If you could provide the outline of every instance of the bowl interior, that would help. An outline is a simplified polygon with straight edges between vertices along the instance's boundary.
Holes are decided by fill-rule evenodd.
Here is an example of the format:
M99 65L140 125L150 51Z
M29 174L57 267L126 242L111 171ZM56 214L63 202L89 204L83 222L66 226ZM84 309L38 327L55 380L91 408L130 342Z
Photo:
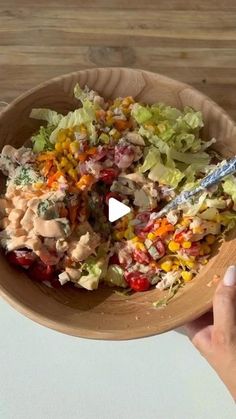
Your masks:
M156 289L143 293L137 293L129 297L122 296L107 288L102 288L94 292L70 288L52 289L32 281L21 272L13 269L8 265L3 256L0 257L0 293L12 305L24 314L37 322L65 333L83 337L103 339L131 339L164 332L181 325L206 311L210 307L215 285L208 286L214 274L221 276L228 265L233 263L236 253L235 231L234 230L220 247L216 247L214 255L193 281L180 290L165 308L155 309L152 303L161 297ZM86 85L108 98L131 95L137 100L147 103L163 102L181 109L187 105L203 112L205 124L202 136L206 139L215 137L217 141L215 148L226 157L236 154L236 129L232 120L221 108L204 95L187 85L157 74L137 70L113 68L80 71L56 78L35 88L18 98L0 114L0 146L7 144L18 146L22 145L38 127L40 123L28 118L32 107L48 107L65 114L79 104L73 97L73 87L78 81L82 87Z

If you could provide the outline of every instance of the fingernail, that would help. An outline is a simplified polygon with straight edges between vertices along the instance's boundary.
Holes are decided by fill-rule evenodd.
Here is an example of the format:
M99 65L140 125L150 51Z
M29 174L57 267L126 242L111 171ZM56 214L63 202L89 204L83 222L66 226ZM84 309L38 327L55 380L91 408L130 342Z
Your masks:
M227 270L224 277L223 282L225 286L235 286L236 284L236 266L232 265Z

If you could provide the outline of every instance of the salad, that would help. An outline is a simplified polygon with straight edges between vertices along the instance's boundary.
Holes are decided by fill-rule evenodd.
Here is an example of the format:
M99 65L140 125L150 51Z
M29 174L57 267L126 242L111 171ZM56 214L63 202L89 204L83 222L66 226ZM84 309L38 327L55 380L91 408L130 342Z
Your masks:
M145 291L154 286L160 290L177 288L192 279L203 265L207 264L215 241L221 238L225 232L236 226L236 178L231 176L160 219L155 219L155 213L182 191L196 186L201 178L221 164L222 158L210 147L216 140L202 141L201 134L203 123L201 112L186 107L182 110L161 104L148 105L136 102L132 97L118 98L108 101L89 88L82 89L77 83L73 92L78 100L78 108L65 115L49 109L32 109L31 117L45 122L31 138L31 145L16 149L10 145L5 145L0 156L0 169L7 178L5 192L0 201L0 242L9 262L15 266L25 269L32 280L42 282L52 287L58 287L71 285L89 290L95 290L102 284L137 291ZM111 197L131 207L131 213L112 223L108 221L108 204Z

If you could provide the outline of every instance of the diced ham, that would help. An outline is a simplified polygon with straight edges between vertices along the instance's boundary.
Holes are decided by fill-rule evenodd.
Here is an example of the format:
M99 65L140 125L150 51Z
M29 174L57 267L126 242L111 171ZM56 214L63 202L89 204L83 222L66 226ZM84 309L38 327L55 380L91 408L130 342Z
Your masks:
M121 169L125 169L129 167L132 163L134 160L135 156L135 152L133 146L118 145L116 146L115 147L115 155L114 160L116 165Z

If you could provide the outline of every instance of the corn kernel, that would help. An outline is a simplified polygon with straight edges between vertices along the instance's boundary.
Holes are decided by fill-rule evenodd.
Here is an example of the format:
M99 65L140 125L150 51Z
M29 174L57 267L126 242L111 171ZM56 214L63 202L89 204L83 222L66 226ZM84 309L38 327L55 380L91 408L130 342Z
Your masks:
M166 272L167 272L171 271L172 265L173 265L171 261L166 261L161 264L161 269L165 271Z
M193 244L189 241L186 241L182 243L182 247L185 249L189 249L192 245Z
M179 250L180 248L180 244L174 241L170 241L168 245L169 250L173 252L175 252Z
M79 149L79 143L78 141L75 141L71 142L69 148L70 148L70 152L73 154L76 153Z
M212 244L216 241L216 237L213 235L209 235L205 237L207 244Z
M142 251L146 250L145 246L142 242L138 242L137 244L136 242L136 247L138 250L142 250Z
M191 269L195 267L195 263L192 261L184 261L185 265L189 268Z
M147 238L150 240L155 240L156 239L156 235L153 233L148 233Z
M132 239L134 236L133 229L129 227L129 228L126 229L124 235L124 237L128 240Z
M191 222L187 219L183 219L185 220L182 220L180 224L181 224L181 226L187 227L190 223Z
M59 152L61 152L63 148L61 143L59 142L58 141L55 145L55 150Z
M76 170L71 168L71 169L68 170L68 173L70 176L71 177L75 180L77 180L78 175Z
M184 280L184 282L188 282L192 280L193 276L192 272L184 271L182 271L181 275Z
M174 263L172 266L171 270L175 271L179 269L179 265L178 265Z
M67 155L67 159L71 161L72 158L73 160L73 157L71 153L68 153Z
M66 167L68 164L69 163L66 157L62 157L61 159L60 166L62 167Z
M62 142L62 147L63 151L66 150L66 152L69 148L69 145L67 141L63 141L65 142Z
M114 232L114 238L117 240L121 240L122 239L124 234L122 233L124 232Z
M66 134L65 131L62 130L61 132L60 130L57 136L57 141L60 142L64 142L66 138Z
M134 243L139 242L138 236L137 238L136 236L132 238L132 242Z

